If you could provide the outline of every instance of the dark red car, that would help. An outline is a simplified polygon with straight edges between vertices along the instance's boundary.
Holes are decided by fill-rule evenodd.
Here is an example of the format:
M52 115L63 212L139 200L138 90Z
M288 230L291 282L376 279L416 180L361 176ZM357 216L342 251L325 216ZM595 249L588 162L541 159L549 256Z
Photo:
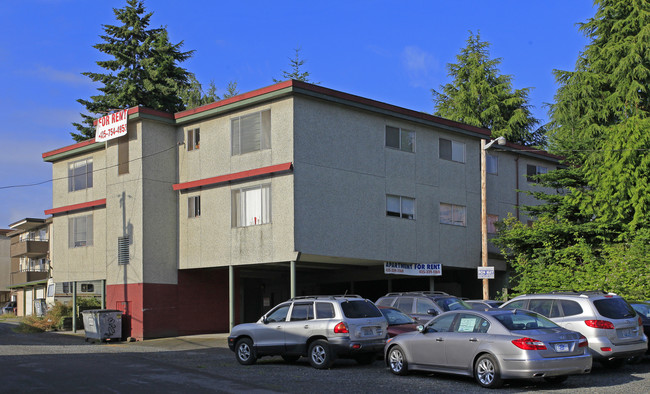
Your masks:
M399 334L410 331L416 331L418 324L414 319L395 308L391 307L379 306L378 307L387 320L388 322L388 334L391 338Z

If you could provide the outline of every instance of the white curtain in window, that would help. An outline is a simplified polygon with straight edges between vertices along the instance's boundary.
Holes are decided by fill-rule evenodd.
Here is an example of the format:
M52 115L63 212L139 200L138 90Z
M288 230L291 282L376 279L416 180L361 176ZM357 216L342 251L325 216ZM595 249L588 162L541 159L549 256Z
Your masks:
M244 201L245 209L244 222L246 226L250 226L260 224L262 223L261 218L262 212L261 207L262 203L261 194L261 188L255 189L248 190L244 192Z

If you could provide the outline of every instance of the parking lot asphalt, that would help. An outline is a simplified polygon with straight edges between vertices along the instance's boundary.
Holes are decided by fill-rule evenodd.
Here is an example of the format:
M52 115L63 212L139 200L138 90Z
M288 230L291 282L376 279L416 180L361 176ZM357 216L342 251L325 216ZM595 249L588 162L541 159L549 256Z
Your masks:
M153 339L134 342L94 343L85 341L85 332L50 332L39 334L19 334L11 330L18 322L0 322L0 370L7 371L0 392L129 393L133 392L184 393L222 392L227 393L253 392L258 393L278 392L289 393L389 393L456 392L471 393L498 392L480 388L472 378L440 374L416 373L405 376L393 376L380 360L366 367L351 360L338 360L330 370L314 370L305 358L293 363L287 363L279 357L264 357L252 366L240 366L227 346L227 334L209 334ZM650 385L650 357L641 363L624 367L617 370L609 370L596 363L591 374L570 377L568 381L560 385L553 385L540 381L511 381L497 391L507 393L551 392L555 394L634 393L648 393Z

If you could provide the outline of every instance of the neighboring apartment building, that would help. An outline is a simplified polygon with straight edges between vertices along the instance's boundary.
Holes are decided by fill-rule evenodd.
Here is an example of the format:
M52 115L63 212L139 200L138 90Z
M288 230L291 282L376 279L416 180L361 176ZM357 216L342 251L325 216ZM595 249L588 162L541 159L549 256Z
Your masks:
M16 311L17 316L41 315L47 308L45 303L47 283L50 276L49 244L50 226L53 219L26 218L10 225L12 231L8 234L11 239L10 251L11 263L10 287L16 297L17 306Z
M140 338L207 332L228 332L232 324L255 320L263 312L291 295L357 293L374 300L388 291L438 289L473 298L481 297L481 281L477 279L477 268L481 263L480 140L489 140L489 131L303 82L288 81L188 111L170 114L139 107L129 109L127 136L105 142L86 141L43 154L43 159L53 164L53 207L44 213L53 215L53 232L65 235L52 239L55 282L106 281L106 307L125 311L127 335ZM517 189L530 189L527 175L554 169L558 159L546 153L511 144L490 151L487 162L489 227L509 213L519 216L518 206L535 202ZM385 275L384 263L442 264L442 275L433 278ZM498 273L491 283L492 294L506 284L506 265L492 245L488 262Z
M9 301L11 301L11 291L9 287L11 279L11 265L10 246L11 242L8 234L12 231L9 229L0 229L0 306L4 306Z

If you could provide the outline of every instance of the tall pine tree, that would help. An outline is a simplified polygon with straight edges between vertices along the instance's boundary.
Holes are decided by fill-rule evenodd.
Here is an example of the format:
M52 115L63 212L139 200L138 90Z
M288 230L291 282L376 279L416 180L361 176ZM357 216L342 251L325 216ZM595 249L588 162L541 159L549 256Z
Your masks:
M501 246L515 272L516 292L537 292L565 287L577 290L603 289L646 300L650 295L650 188L648 180L650 173L650 100L648 93L650 77L650 8L644 0L601 0L595 2L598 8L594 17L580 25L580 29L591 41L578 58L574 71L554 71L559 87L550 112L551 116L549 145L552 152L565 156L566 168L540 176L541 184L561 192L557 194L534 193L545 203L537 207L528 207L527 211L538 219L532 226L525 226L513 218L507 219L494 242Z
M648 90L650 86L650 8L645 1L631 0L597 0L598 8L595 16L579 27L591 41L577 61L575 71L555 71L556 77L560 84L552 110L551 146L555 151L568 157L572 164L580 165L588 187L584 193L576 193L575 202L598 222L619 225L622 231L632 231L641 227L650 227L650 186L648 179L650 172L650 96Z
M493 137L505 136L508 141L530 146L545 146L544 128L536 129L539 120L533 117L528 102L529 88L512 90L512 76L500 74L498 69L501 59L489 59L489 42L481 41L479 32L475 36L471 32L466 45L456 57L457 63L447 64L448 74L453 81L440 87L441 91L432 90L435 106L435 115L491 130Z
M145 13L144 1L128 0L124 8L113 10L116 18L122 24L118 25L102 25L106 34L101 36L104 42L94 45L97 49L111 58L95 62L107 73L83 72L94 82L99 82L102 86L97 89L101 93L86 100L82 99L76 100L85 107L89 114L82 114L82 123L73 123L79 133L70 133L77 142L94 137L93 120L113 110L141 105L149 108L171 112L176 112L185 108L179 93L190 86L189 72L177 65L192 56L193 51L181 52L182 42L175 44L170 43L165 27L149 29L150 19L153 13Z

